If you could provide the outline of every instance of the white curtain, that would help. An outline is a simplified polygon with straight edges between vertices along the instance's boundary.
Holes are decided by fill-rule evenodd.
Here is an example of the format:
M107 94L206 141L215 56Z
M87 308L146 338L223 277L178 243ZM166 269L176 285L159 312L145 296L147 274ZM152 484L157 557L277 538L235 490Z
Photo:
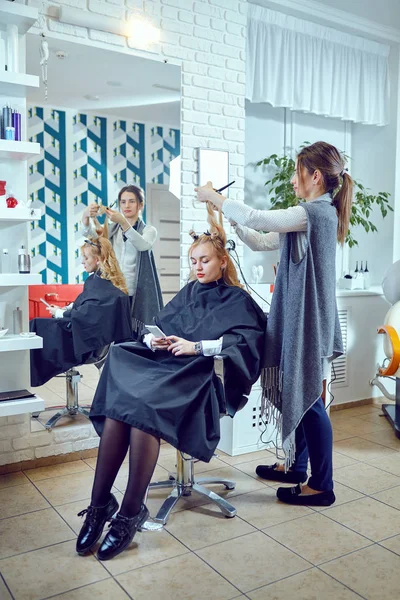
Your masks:
M276 107L283 107L365 124L384 125L388 123L389 91L388 59L390 47L386 45L325 27L255 5L249 4L248 9L246 96L251 102L267 102Z

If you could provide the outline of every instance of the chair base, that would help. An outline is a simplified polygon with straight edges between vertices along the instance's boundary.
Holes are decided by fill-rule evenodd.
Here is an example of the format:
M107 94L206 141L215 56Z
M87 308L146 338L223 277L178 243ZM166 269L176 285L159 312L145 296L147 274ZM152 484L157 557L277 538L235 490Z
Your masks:
M89 420L89 412L90 406L78 406L72 409L67 407L62 410L58 412L54 415L46 422L45 427L47 430L51 430L60 419L66 416L74 417L78 414L82 414L84 416Z
M148 490L154 489L171 488L173 489L162 505L157 514L152 520L157 523L166 524L173 509L179 501L181 497L189 496L194 492L215 503L224 515L228 518L234 518L237 512L236 508L216 493L204 487L204 484L219 484L224 485L226 489L230 490L235 489L236 483L227 479L213 478L194 479L193 474L193 459L184 459L179 451L177 453L177 479L172 477L168 480L151 483Z

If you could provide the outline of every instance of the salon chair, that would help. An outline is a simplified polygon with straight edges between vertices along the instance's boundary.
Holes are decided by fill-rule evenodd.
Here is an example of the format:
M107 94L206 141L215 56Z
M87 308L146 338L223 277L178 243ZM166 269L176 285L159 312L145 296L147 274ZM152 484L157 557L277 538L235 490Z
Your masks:
M400 440L400 336L400 300L391 307L386 316L385 320L385 324L378 328L378 334L383 334L384 350L386 357L382 365L377 364L377 374L370 382L371 385L376 385L388 400L395 401L395 404L383 404L381 408L394 429L396 435ZM395 394L390 393L379 379L381 378L388 378L395 381Z
M228 490L233 490L237 484L233 481L219 478L209 477L199 479L195 478L194 471L194 464L198 460L177 450L177 457L176 474L171 474L169 480L151 483L148 489L172 488L171 492L162 505L157 514L152 520L163 525L167 523L169 517L171 512L181 497L189 496L193 493L198 494L214 502L226 517L231 518L235 516L237 511L233 506L222 497L203 486L206 484L221 484ZM217 354L214 358L214 382L218 396L221 417L228 415L226 403L224 372L224 357ZM242 409L246 404L248 400L247 396L243 395L240 399L238 405L238 411Z
M82 376L77 369L77 367L72 367L63 375L57 377L66 377L66 407L59 406L46 408L46 411L51 411L57 409L62 408L45 423L45 428L50 431L62 417L69 416L73 416L80 414L89 419L89 405L79 406L79 390L78 386ZM98 370L99 377L110 347L110 344L95 351L79 366L93 364ZM35 412L32 416L36 419L40 414Z

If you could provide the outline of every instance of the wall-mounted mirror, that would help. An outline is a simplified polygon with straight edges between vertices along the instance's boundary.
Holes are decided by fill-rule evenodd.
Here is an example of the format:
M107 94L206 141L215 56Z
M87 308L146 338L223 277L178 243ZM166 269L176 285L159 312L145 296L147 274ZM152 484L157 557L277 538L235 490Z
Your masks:
M121 188L128 184L138 185L146 191L145 220L158 229L158 239L153 248L165 302L179 290L179 201L169 191L169 164L180 152L180 98L181 76L179 67L143 58L79 44L47 38L50 54L48 64L48 98L45 102L44 84L28 93L27 138L41 143L42 155L30 161L28 193L33 201L33 206L44 208L44 217L32 226L31 244L33 255L33 272L41 273L44 283L75 283L83 280L80 250L83 239L81 228L82 215L88 204L96 202L109 206L114 203ZM41 76L40 59L41 36L27 35L27 72Z

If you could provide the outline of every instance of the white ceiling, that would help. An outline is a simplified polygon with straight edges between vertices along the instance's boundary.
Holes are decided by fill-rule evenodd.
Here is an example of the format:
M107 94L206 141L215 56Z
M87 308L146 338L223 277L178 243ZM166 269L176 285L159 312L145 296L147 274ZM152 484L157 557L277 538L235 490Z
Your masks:
M72 108L80 111L87 110L129 118L142 122L159 122L180 128L180 92L181 82L180 67L118 52L47 38L50 54L48 65L48 95L47 106L63 108ZM40 36L27 34L27 73L41 76L39 49L41 40ZM29 91L27 102L45 106L44 89L42 81L40 87ZM55 54L60 49L69 55L61 61ZM96 100L87 99L88 96L99 96ZM117 82L120 86L111 85Z

